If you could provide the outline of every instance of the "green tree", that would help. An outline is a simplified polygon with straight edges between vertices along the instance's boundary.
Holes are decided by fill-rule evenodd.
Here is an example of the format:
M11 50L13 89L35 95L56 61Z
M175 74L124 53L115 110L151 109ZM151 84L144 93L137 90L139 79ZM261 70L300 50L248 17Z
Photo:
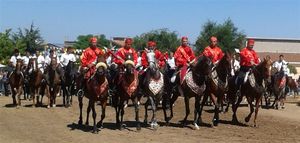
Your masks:
M225 50L232 51L235 49L239 49L243 47L243 43L245 42L246 35L242 32L237 29L231 19L227 19L223 24L217 24L216 22L210 21L206 22L203 26L203 28L198 37L195 45L197 49L197 52L202 52L204 48L210 44L210 36L214 36L218 38L218 44L222 50Z
M180 44L180 39L179 41L177 32L173 31L169 31L168 29L160 29L156 30L153 30L149 32L145 33L144 33L139 36L134 37L133 47L134 47L139 50L143 50L147 45L147 42L150 41L155 41L157 44L157 48L162 51L175 51L176 49Z
M44 41L40 33L40 31L37 27L36 29L33 23L30 26L30 28L24 28L24 30L23 31L20 27L17 32L12 35L12 38L14 42L15 47L19 49L22 53L23 52L26 50L31 51L29 52L34 52L37 50L43 50L44 48L44 44L43 46Z
M84 49L90 46L90 38L94 37L93 36L92 34L87 34L89 35L79 35L77 38L77 40L74 46L77 49ZM97 45L100 47L109 47L110 43L110 42L106 37L104 34L102 34L98 36L94 36L97 37Z
M10 39L11 35L11 29L7 29L6 31L5 29L5 32L0 33L0 60L1 64L7 64L8 60L12 54L14 49L14 44L12 40Z

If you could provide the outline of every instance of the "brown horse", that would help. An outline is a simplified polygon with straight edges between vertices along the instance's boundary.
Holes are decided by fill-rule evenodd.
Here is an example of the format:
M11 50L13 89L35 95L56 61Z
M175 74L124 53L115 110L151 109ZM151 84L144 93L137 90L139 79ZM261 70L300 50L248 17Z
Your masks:
M20 97L23 92L23 89L22 89L24 82L24 75L22 73L22 69L23 61L21 59L17 59L15 70L13 71L9 77L9 83L11 87L12 92L13 104L18 106L21 106L21 101ZM16 95L18 99L18 104L16 101Z
M287 86L288 86L290 90L294 92L294 99L296 94L297 96L298 94L298 90L299 86L298 82L293 79L292 77L288 76L287 79Z
M124 73L122 73L123 71L118 71L120 72L118 76L116 77L117 79L116 83L117 85L116 90L117 90L115 95L113 95L113 106L115 107L116 115L116 121L117 127L121 130L127 125L123 124L124 108L130 98L134 104L135 108L136 117L135 117L137 125L137 130L141 130L141 127L139 119L139 98L137 92L138 94L138 83L139 85L138 73L135 69L132 54L126 54L125 62L124 66ZM120 118L121 115L121 120Z
M232 54L228 52L225 52L225 54L219 62L212 71L210 75L209 79L207 83L207 87L205 91L205 95L201 105L200 114L200 121L202 121L201 118L201 113L204 105L208 97L212 97L211 98L215 106L215 110L213 121L213 126L217 126L219 122L219 115L220 107L223 111L223 101L225 98L225 93L227 92L228 88L228 81L231 75L232 65Z
M105 60L103 56L98 56L97 60L98 62L96 66L96 71L92 77L83 83L84 84L86 84L86 89L81 89L83 88L82 82L84 74L82 74L78 75L76 82L77 86L80 86L77 88L82 88L78 91L82 93L77 93L80 111L80 114L78 124L82 124L82 116L83 98L84 96L89 99L89 101L87 109L86 125L89 125L89 115L91 110L92 110L93 122L93 133L98 133L98 128L103 128L103 121L105 117L105 113L107 104L108 96L108 90L109 84L108 86L107 71L107 66ZM97 115L95 109L95 103L96 101L100 101L102 109L101 119L96 125L96 117Z
M232 108L233 112L232 119L233 123L238 123L237 117L236 114L237 109L241 102L243 98L243 96L246 96L248 103L250 107L250 112L246 118L245 119L246 122L250 122L249 121L254 110L254 106L252 103L255 99L255 109L254 124L255 128L257 125L256 121L260 105L259 104L261 103L262 97L265 91L265 85L264 81L269 79L271 75L271 71L272 61L270 57L266 57L260 64L254 67L248 77L247 82L241 85L241 89L240 93L241 93L236 104L233 104ZM237 94L232 94L235 89L231 89L229 85L229 91L228 96L235 97L236 95ZM236 98L232 98L230 99L234 99Z
M278 102L280 102L280 106L283 108L284 108L285 92L287 78L284 73L284 71L280 71L278 72L274 75L273 88L273 93L275 97L274 103L272 105L273 108L278 109L279 107Z
M170 120L173 116L173 108L172 106L178 97L180 95L184 97L186 113L185 119L184 117L183 121L183 125L186 125L188 115L190 114L189 104L189 100L191 97L195 97L195 101L194 120L194 125L196 129L199 129L200 115L201 117L200 108L200 104L201 98L206 88L206 84L205 83L208 79L209 74L211 73L212 67L212 63L210 59L208 57L204 56L200 56L194 64L189 67L191 67L190 69L185 76L184 80L182 82L180 79L180 73L177 73L176 82L175 80L176 85L175 89L173 92L173 96L169 96L171 97L170 102L170 109L171 113L170 117L166 117L167 116L165 111L164 110L165 116L165 120L166 119Z
M29 85L30 87L31 96L33 101L33 107L36 107L36 103L39 104L40 104L39 99L40 88L42 84L43 75L41 71L38 67L37 58L30 58L28 66ZM36 102L35 99L36 95L37 97Z
M49 64L47 68L46 66L46 87L45 92L48 98L47 107L48 108L52 107L56 107L56 96L60 89L59 87L61 83L60 77L57 71L58 66L59 66L57 62L57 58L55 57L53 58L51 58L50 66Z

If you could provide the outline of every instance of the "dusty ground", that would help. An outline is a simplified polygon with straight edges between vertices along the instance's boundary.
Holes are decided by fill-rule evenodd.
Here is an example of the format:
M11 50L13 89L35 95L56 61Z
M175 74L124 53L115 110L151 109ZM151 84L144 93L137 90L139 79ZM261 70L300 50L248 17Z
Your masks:
M300 106L296 103L300 102L300 98L288 98L285 110L264 109L260 110L258 118L259 128L252 127L253 123L252 117L250 123L244 124L244 117L248 114L249 110L247 106L240 107L237 114L242 125L232 125L230 121L232 113L221 114L220 117L222 120L218 127L210 127L211 121L213 115L210 111L211 107L205 107L203 114L203 121L206 123L201 126L200 130L193 130L191 124L183 128L178 121L184 118L184 104L182 98L178 99L174 108L175 114L171 125L167 127L162 125L159 129L155 131L149 128L144 126L140 132L137 132L132 121L134 120L133 107L126 108L124 121L127 121L128 129L121 131L115 129L115 113L112 107L107 107L107 112L104 127L98 134L91 134L91 126L81 126L77 124L78 118L78 104L77 99L74 99L73 107L69 108L65 108L61 106L49 109L43 107L33 108L29 105L33 103L22 99L22 107L18 109L11 107L12 99L9 97L0 96L0 143L49 143L70 142L75 143L86 142L90 143L97 142L127 143L138 142L224 142L278 142L300 142ZM162 110L158 110L158 117L161 122L163 118ZM97 105L98 121L100 118L100 107ZM145 114L142 106L141 111L141 117ZM62 101L60 96L57 102L60 105ZM193 114L188 117L191 121L193 118ZM86 105L84 108L84 120L85 118ZM90 117L90 124L92 122ZM190 110L193 112L193 108Z

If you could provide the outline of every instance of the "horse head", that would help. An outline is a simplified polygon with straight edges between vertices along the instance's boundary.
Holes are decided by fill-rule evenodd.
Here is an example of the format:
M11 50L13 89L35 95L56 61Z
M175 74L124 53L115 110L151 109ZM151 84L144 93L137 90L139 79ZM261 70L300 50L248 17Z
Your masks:
M29 59L29 64L28 65L29 69L32 69L32 71L37 71L38 70L38 66L37 59L36 57L33 57Z
M260 77L264 79L270 80L271 74L272 65L272 61L270 57L271 56L266 56L263 61L264 62L262 62L258 65L256 66L257 72L259 72Z
M147 58L149 65L148 70L149 68L150 74L152 77L156 77L160 75L159 69L156 58L155 59L155 54L153 50L149 51L147 54Z
M232 72L234 69L233 64L234 60L233 58L233 54L227 51L222 58L218 64L216 68L217 68L218 72L222 74L220 75L229 76L230 76Z
M133 75L135 70L135 64L134 63L133 56L130 52L129 54L126 54L125 57L125 64L124 62L125 70L125 74L128 75Z
M107 70L107 64L103 62L98 62L96 65L96 76L102 76L106 74Z
M17 59L16 65L15 72L17 75L20 75L22 71L23 61L22 59Z
M192 66L193 77L195 80L195 82L203 82L207 79L209 75L212 71L213 64L211 60L207 57L202 55L200 56L199 56L196 62L195 64L194 62L194 66Z

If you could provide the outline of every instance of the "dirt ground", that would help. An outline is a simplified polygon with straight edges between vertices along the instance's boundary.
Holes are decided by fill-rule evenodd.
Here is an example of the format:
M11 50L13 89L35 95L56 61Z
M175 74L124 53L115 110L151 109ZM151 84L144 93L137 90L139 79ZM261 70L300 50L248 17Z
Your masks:
M294 98L290 96L287 100L286 109L282 110L266 109L259 110L258 123L259 127L253 127L253 117L249 123L244 123L244 118L248 114L249 110L246 105L238 109L238 118L241 123L240 125L231 125L231 119L232 111L220 115L221 123L216 127L210 127L213 115L211 112L212 107L206 106L203 115L203 119L204 123L199 130L194 130L191 123L186 127L182 127L179 121L182 120L185 114L183 99L179 98L176 102L174 109L175 116L172 120L170 126L164 126L162 122L158 130L153 130L149 127L144 125L141 131L137 132L134 126L134 111L133 107L126 108L124 120L127 121L127 129L120 131L115 128L115 111L111 106L107 107L106 117L104 121L104 128L97 134L91 133L92 127L77 124L79 112L77 99L75 96L72 108L65 108L61 106L62 102L61 97L58 98L58 107L49 109L43 107L31 108L32 101L22 100L22 107L18 109L11 107L12 99L9 97L0 96L0 143L71 143L78 143L85 142L92 143L96 142L117 143L150 142L177 142L181 143L196 142L258 142L266 143L269 142L300 142L300 97ZM159 121L163 121L163 115L162 110L158 110L158 115ZM97 121L100 121L100 106L97 106ZM141 121L143 121L144 111L144 107L141 107L140 113ZM86 114L86 106L84 106L84 123ZM190 113L189 120L193 120L193 114ZM191 99L192 107L195 99ZM190 112L193 113L193 107ZM92 123L91 117L90 124Z

